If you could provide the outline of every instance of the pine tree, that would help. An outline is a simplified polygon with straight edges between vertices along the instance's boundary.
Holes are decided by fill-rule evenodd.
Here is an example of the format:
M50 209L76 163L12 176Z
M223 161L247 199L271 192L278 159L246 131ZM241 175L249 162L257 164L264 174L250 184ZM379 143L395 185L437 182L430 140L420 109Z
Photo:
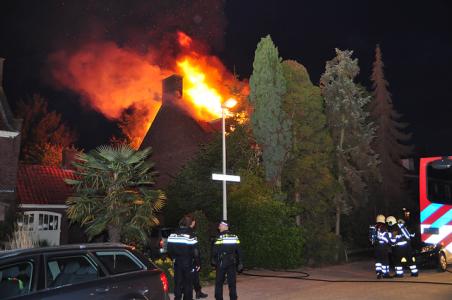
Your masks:
M379 170L383 181L375 187L378 192L376 196L384 201L377 208L378 210L388 212L389 204L400 203L405 197L406 192L403 189L405 172L401 164L401 159L410 153L411 148L406 145L410 138L410 135L403 132L407 125L403 123L399 122L401 115L397 113L393 106L390 92L388 90L388 83L385 79L384 74L384 66L381 51L378 44L375 51L375 59L371 76L373 92L373 96L370 105L371 118L376 125L376 137L372 145L380 160Z
M377 169L378 159L371 147L374 131L373 124L368 122L368 114L364 109L370 100L364 93L362 88L353 81L359 72L358 61L351 58L353 52L336 49L336 57L326 63L326 69L320 80L322 93L324 97L326 106L327 121L335 147L335 170L338 182L342 191L335 196L336 212L336 235L340 235L340 225L341 215L365 203L367 196L366 189L368 183L376 180L378 174Z
M253 73L250 78L250 94L249 98L253 109L251 120L252 130L257 142L262 150L263 163L267 180L274 184L279 190L281 186L281 173L288 154L291 143L291 124L288 117L282 108L282 98L285 92L285 83L280 58L277 49L273 43L270 36L267 36L258 43L253 64Z
M335 182L333 174L330 170L332 162L333 144L326 122L326 116L324 112L324 102L319 88L313 85L304 66L294 61L284 61L282 65L286 82L286 93L284 97L284 109L292 122L292 137L291 154L285 168L285 179L289 183L295 202L304 202L302 206L313 205L321 207L320 202L327 202L331 199L335 189Z
M312 84L307 71L304 66L295 61L283 61L283 68L286 85L286 93L283 98L284 109L292 122L292 141L291 154L284 169L284 189L299 206L301 212L297 217L297 224L304 229L303 235L306 242L304 251L306 256L317 261L325 259L318 253L331 252L331 242L336 240L332 231L334 218L334 205L332 201L337 190L337 182L332 172L333 156L333 143L327 125L326 116L324 110L324 101L320 92L320 88Z

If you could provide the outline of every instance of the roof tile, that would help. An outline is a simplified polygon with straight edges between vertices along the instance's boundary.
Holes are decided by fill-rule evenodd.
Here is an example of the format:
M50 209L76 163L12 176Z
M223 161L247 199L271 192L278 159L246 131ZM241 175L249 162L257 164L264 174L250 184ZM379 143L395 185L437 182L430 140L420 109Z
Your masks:
M17 183L17 194L19 204L65 204L66 199L71 195L72 189L69 185L65 183L64 179L67 178L75 179L74 171L51 166L33 165L20 165L19 168Z

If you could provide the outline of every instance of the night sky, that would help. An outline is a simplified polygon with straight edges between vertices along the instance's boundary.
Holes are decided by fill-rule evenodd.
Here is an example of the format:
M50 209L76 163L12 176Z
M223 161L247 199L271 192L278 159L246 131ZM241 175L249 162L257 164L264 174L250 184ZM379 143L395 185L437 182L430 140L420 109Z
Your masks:
M409 123L417 155L429 155L452 154L452 125L450 115L452 111L452 3L448 1L273 1L220 0L112 1L99 0L63 1L44 0L40 1L2 0L0 6L0 56L5 57L4 86L11 104L34 93L40 93L49 99L51 108L61 112L65 120L79 131L79 146L86 149L107 142L112 133L117 132L116 125L108 121L99 114L81 105L77 94L55 88L49 79L48 68L48 57L52 52L73 47L91 40L111 40L138 50L152 43L165 47L166 36L179 28L209 44L211 53L217 55L230 70L234 70L242 78L248 78L251 74L255 47L261 37L270 34L283 59L295 59L307 67L313 82L317 85L325 66L325 62L334 56L334 48L353 50L361 69L358 81L369 87L369 81L376 43L381 45L385 67L385 73L396 109L404 116L404 121Z

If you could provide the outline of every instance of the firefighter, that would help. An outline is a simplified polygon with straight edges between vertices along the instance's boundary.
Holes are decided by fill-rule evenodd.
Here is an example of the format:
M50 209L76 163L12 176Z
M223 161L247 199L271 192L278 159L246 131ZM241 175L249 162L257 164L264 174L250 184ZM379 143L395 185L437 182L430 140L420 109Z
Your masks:
M403 237L407 242L406 246L405 246L401 248L402 252L402 262L409 266L411 276L417 277L418 275L418 269L417 269L415 257L413 256L412 245L412 239L414 238L415 234L413 233L411 234L408 229L404 220L400 218L397 222L397 226L399 227L401 234L402 232Z
M418 276L418 272L417 268L415 264L415 259L412 255L411 244L411 237L408 231L404 225L399 224L396 219L392 215L386 219L392 233L391 242L393 246L394 254L394 262L396 277L404 277L404 272L403 267L405 264L409 264L411 276Z
M390 239L390 235L387 230L387 227L385 223L385 216L380 214L376 218L376 225L370 227L370 239L375 248L375 270L377 275L377 279L386 278L390 278L389 273L389 261Z
M242 258L240 248L240 241L237 236L229 232L229 225L227 221L224 220L219 223L218 230L219 228L219 234L214 242L212 252L212 265L216 268L215 291L215 300L223 300L223 285L226 275L229 289L229 295L231 300L237 300L236 281L236 272L242 273L243 269Z
M200 270L200 264L199 251L197 243L197 239L193 232L193 229L196 223L195 219L191 214L186 215L180 220L178 229L168 237L168 253L174 262L174 283L175 281L174 290L175 300L181 300L183 295L183 300L193 300L193 280L194 272Z

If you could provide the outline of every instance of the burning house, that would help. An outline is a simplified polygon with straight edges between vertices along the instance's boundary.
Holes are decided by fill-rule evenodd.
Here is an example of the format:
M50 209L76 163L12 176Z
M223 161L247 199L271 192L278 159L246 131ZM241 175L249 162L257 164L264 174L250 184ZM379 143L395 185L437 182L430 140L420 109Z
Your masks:
M198 152L200 145L209 141L210 136L216 129L215 123L204 122L195 120L185 108L182 100L183 90L183 78L178 75L173 75L163 80L162 85L162 104L153 122L142 143L140 148L152 147L152 159L155 163L155 168L158 172L155 185L159 188L165 188L177 174L184 165Z
M119 123L123 134L131 143L134 148L152 147L153 153L151 158L156 164L156 169L160 175L157 180L157 187L165 187L181 168L199 150L199 145L205 143L213 130L211 122L221 117L221 105L223 101L233 96L231 90L236 94L247 94L247 85L236 78L223 64L218 57L208 54L208 47L203 42L194 40L184 32L178 31L168 35L168 47L172 51L161 51L154 47L150 47L144 52L112 42L101 42L84 44L74 49L66 49L53 53L50 58L52 77L57 87L71 90L80 95L80 100L93 109L101 113L108 119Z

